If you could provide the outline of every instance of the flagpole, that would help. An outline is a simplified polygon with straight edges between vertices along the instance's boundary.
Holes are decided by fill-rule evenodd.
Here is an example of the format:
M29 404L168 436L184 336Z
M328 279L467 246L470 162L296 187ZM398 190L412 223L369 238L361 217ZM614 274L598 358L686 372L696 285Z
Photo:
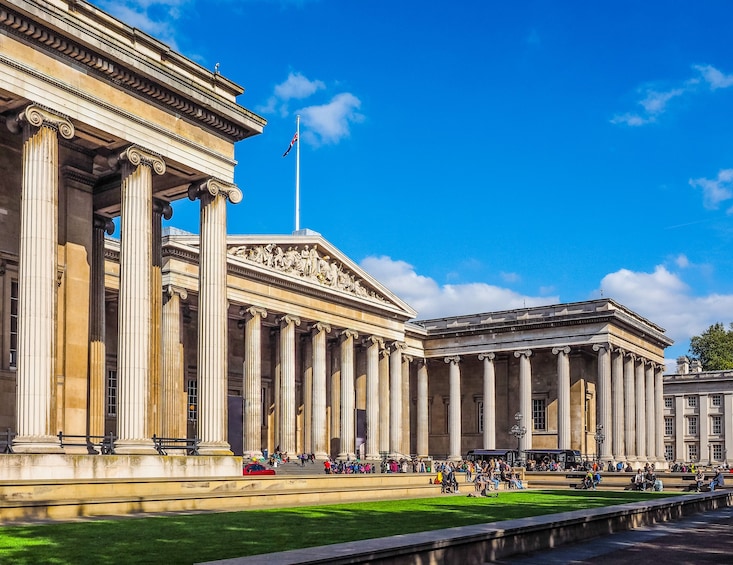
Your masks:
M300 227L300 154L300 137L299 132L300 116L297 114L296 121L296 176L295 199L295 232L299 231Z

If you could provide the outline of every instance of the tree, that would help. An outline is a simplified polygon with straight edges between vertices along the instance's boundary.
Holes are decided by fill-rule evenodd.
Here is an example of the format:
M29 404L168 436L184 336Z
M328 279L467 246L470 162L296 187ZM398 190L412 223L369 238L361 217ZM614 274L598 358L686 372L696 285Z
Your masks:
M730 324L730 329L726 330L725 326L721 323L712 324L702 335L692 337L690 343L690 353L701 362L702 368L705 371L726 370L733 369L733 323Z

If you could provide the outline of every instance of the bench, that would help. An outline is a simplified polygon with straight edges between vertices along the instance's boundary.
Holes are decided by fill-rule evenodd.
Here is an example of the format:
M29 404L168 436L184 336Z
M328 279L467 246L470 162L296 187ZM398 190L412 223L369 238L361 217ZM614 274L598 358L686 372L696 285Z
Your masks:
M58 434L59 441L62 448L67 447L86 447L89 454L101 454L105 455L114 454L114 443L116 438L114 434L110 433L104 436L88 435L76 435L64 434L61 430Z
M13 439L17 435L9 428L4 432L0 432L0 453L8 454L13 453L12 444Z
M155 448L160 455L168 455L168 451L173 450L184 450L186 455L199 455L199 450L200 438L182 438L160 437L153 435L153 440Z

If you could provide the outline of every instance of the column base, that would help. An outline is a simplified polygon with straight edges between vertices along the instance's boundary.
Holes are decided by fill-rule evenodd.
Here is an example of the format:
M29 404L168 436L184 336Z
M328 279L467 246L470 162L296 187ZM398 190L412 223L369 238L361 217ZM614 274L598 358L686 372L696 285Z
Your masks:
M229 456L233 455L230 445L226 442L201 442L199 445L199 455L216 456Z
M342 452L337 455L337 460L342 461L355 461L357 458L355 453L351 452Z
M54 436L17 436L13 439L12 448L14 453L23 454L36 454L59 453L65 453L59 442L58 437Z
M159 455L158 451L156 450L152 440L118 439L114 445L114 452L118 455Z

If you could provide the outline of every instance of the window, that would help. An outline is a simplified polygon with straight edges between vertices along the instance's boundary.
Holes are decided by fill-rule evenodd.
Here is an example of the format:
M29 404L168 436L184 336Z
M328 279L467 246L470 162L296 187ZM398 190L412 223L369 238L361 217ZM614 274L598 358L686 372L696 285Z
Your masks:
M672 444L665 444L665 459L668 461L673 461L674 459L674 448Z
M477 415L478 429L478 433L483 433L484 429L484 405L483 401L477 401Z
M106 395L106 412L107 416L116 416L117 396L117 369L108 369L107 372Z
M664 420L664 435L667 436L672 436L674 432L674 418L670 417L665 417Z
M713 394L715 395L711 395L711 405L714 407L718 407L722 406L722 396L719 394Z
M687 417L687 434L689 435L696 436L698 433L698 418L695 416Z
M713 416L711 420L712 420L711 424L711 430L712 434L718 435L722 434L722 416Z
M723 461L723 445L721 444L713 444L712 447L712 453L713 461Z
M671 409L674 407L673 403L674 401L673 397L669 396L665 396L667 397L664 397L664 407L667 409Z
M697 406L697 400L698 400L697 396L687 396L686 399L687 407L690 408L696 408Z
M546 399L533 399L533 429L535 430L542 431L546 430Z
M9 368L17 368L17 352L18 330L18 281L11 281L10 298L10 331L9 342L10 346L9 355Z
M187 391L188 407L187 412L189 421L197 421L197 381L193 380L189 380L187 384Z
M687 444L688 457L688 461L692 462L696 462L698 459L698 448L697 444Z

